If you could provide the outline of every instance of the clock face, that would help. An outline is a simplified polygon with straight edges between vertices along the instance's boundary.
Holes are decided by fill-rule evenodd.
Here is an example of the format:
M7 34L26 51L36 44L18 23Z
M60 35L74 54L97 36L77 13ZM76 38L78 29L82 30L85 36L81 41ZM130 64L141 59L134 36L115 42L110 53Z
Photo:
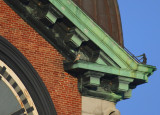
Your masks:
M0 115L56 115L56 111L55 110L54 105L47 89L41 78L31 64L22 53L9 42L4 38L0 36Z
M6 115L19 115L23 114L30 115L38 115L38 113L34 103L28 91L22 82L19 78L14 72L11 68L9 68L1 59L0 61L0 78L1 76L0 85L0 106L1 104L0 110L1 114Z

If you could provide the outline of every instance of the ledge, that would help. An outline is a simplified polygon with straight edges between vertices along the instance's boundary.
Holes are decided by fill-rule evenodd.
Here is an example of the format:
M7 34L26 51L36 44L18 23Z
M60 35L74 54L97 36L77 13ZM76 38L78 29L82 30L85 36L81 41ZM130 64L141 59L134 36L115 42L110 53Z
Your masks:
M148 79L147 75L149 74L151 74L153 73L148 71L148 73L139 71L130 70L126 69L118 68L111 66L103 65L95 63L85 61L79 60L79 61L74 62L76 63L65 63L64 66L66 71L79 69L90 70L94 71L101 72L108 74L110 74L118 76L123 76L125 77L137 79L144 80L145 83L146 81L147 83Z

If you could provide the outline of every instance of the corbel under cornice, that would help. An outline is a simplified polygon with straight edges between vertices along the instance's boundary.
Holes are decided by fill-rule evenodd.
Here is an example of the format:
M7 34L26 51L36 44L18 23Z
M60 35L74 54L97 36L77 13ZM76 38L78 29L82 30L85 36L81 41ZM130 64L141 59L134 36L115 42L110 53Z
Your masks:
M83 96L87 96L91 97L98 98L106 100L115 102L119 101L123 99L127 99L131 97L132 89L133 89L138 85L145 83L148 81L148 76L154 71L141 72L143 71L137 71L126 69L116 67L112 66L104 65L86 61L82 60L75 61L77 62L64 63L64 69L72 75L78 78L78 82L79 90Z

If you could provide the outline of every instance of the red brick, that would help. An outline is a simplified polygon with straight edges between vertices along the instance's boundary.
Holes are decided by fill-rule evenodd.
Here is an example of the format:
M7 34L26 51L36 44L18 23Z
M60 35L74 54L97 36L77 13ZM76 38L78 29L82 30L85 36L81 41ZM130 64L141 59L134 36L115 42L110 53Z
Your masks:
M77 86L77 79L73 77L64 71L63 66L63 61L65 58L52 46L42 37L32 28L17 15L9 6L5 4L3 0L0 0L0 35L4 37L18 49L30 62L36 70L42 79L48 90L55 106L58 115L80 115L81 113L81 97L78 91Z

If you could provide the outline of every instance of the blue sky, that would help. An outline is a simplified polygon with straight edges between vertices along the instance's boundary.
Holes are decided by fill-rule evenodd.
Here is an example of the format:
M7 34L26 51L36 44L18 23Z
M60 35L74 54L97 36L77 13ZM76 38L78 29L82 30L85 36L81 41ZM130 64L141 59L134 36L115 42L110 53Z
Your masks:
M146 53L148 63L147 64L156 66L157 67L157 71L149 78L149 82L145 84L138 86L137 87L137 88L133 90L132 95L130 99L118 102L116 106L121 111L121 115L160 115L159 111L160 109L160 68L159 70L160 64L160 0L118 0L120 9L121 17L125 47L131 51L131 52L137 56L143 54L141 53Z

